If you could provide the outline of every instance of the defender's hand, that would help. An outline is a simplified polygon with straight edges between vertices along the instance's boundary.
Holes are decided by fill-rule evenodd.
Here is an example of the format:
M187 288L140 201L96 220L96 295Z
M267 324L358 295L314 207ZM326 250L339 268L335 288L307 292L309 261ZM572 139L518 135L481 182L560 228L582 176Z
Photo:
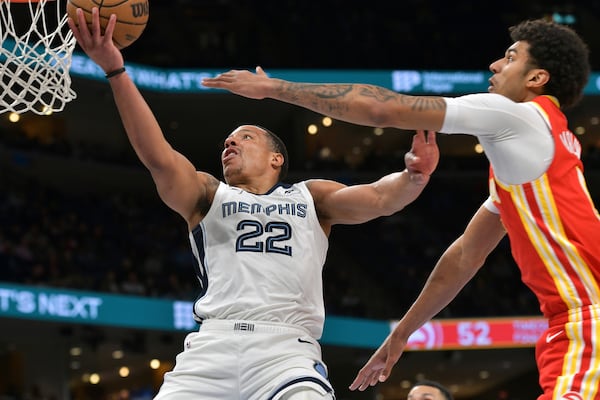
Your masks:
M389 378L392 369L399 359L408 341L403 339L393 331L386 339L365 365L361 369L348 389L353 390L365 391L370 386L374 386L379 382L384 382Z
M428 182L430 176L434 171L438 164L439 160L439 149L436 142L436 135L435 131L428 131L427 136L423 130L419 130L413 137L412 145L410 151L405 154L405 164L408 171L411 175L411 180L419 184L424 184Z
M253 99L262 99L266 98L269 91L274 85L276 80L269 78L262 68L258 66L255 73L244 70L232 70L218 75L212 78L204 78L201 83L207 87L224 89L236 94Z

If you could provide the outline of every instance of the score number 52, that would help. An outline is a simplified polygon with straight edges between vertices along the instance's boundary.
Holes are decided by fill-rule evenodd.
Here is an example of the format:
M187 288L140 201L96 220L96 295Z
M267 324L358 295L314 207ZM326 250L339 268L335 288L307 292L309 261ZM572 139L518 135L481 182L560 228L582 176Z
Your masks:
M472 322L459 322L457 325L457 331L458 343L463 346L486 346L491 345L492 341L489 335L490 333L490 328L489 323L482 321L476 321Z

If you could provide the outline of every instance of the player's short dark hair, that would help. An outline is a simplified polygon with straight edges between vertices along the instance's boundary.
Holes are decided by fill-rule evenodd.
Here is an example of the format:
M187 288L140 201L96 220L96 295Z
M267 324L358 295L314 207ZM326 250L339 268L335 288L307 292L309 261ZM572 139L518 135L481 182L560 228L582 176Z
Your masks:
M447 400L454 400L453 396L450 391L450 390L440 383L435 381L429 380L421 380L417 382L411 387L422 386L428 386L437 388L442 394L445 398Z
M508 29L513 41L526 41L529 45L530 62L534 68L546 69L550 73L550 78L544 89L544 94L555 96L558 100L562 108L568 108L577 104L583 95L583 90L587 83L590 75L589 50L586 44L572 28L547 19L537 19L524 21Z
M279 182L283 181L286 177L288 172L289 166L289 161L288 152L285 144L281 138L270 130L264 127L259 125L254 125L267 133L272 147L272 150L283 155L284 161L281 167L279 175Z

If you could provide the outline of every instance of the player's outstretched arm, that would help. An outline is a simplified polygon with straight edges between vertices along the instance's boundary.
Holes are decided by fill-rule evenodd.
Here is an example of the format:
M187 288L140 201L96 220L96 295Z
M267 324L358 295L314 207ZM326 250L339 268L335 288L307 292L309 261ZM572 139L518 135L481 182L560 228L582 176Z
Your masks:
M347 186L341 183L327 180L309 180L308 185L320 217L321 225L350 224L357 224L366 222L379 217L391 215L401 210L416 199L423 191L438 163L439 157L439 149L436 143L436 133L432 131L427 132L419 131L414 135L411 149L405 156L406 167L404 171L389 174L372 183Z
M411 334L436 315L454 299L459 292L481 267L490 253L505 235L505 231L498 215L490 212L483 204L468 225L465 231L442 255L416 300L371 358L360 370L350 386L351 390L364 390L388 379L394 366L402 355Z
M244 70L233 70L220 74L215 77L202 79L202 84L207 87L224 89L242 96L255 99L270 98L296 105L344 121L366 126L389 127L414 130L439 130L442 126L446 108L446 104L443 98L431 96L411 96L400 94L382 87L368 84L329 84L297 83L269 77L261 67L257 67L255 73Z
M140 160L151 173L161 199L171 208L180 214L192 225L198 220L197 211L199 199L206 198L208 187L215 187L216 179L206 174L199 174L189 160L173 149L166 139L150 107L125 71L108 78L116 105L129 140ZM91 28L88 27L81 9L76 10L77 23L69 17L68 23L79 45L90 58L107 73L124 67L124 60L121 53L112 40L116 19L115 14L111 16L104 32L100 26L98 10L96 6L92 10Z

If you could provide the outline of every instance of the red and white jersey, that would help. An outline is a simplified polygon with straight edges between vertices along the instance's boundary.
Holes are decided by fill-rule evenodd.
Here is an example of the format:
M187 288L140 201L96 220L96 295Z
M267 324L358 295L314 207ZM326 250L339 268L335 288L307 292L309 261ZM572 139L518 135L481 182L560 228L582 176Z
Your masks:
M540 95L530 103L536 106L550 127L554 145L554 156L547 170L537 179L518 184L505 184L494 175L494 168L490 167L490 196L499 211L510 240L512 253L521 271L523 281L537 296L543 313L547 318L591 304L600 304L600 217L592 201L585 183L582 164L580 160L581 144L568 128L566 118L552 98Z

